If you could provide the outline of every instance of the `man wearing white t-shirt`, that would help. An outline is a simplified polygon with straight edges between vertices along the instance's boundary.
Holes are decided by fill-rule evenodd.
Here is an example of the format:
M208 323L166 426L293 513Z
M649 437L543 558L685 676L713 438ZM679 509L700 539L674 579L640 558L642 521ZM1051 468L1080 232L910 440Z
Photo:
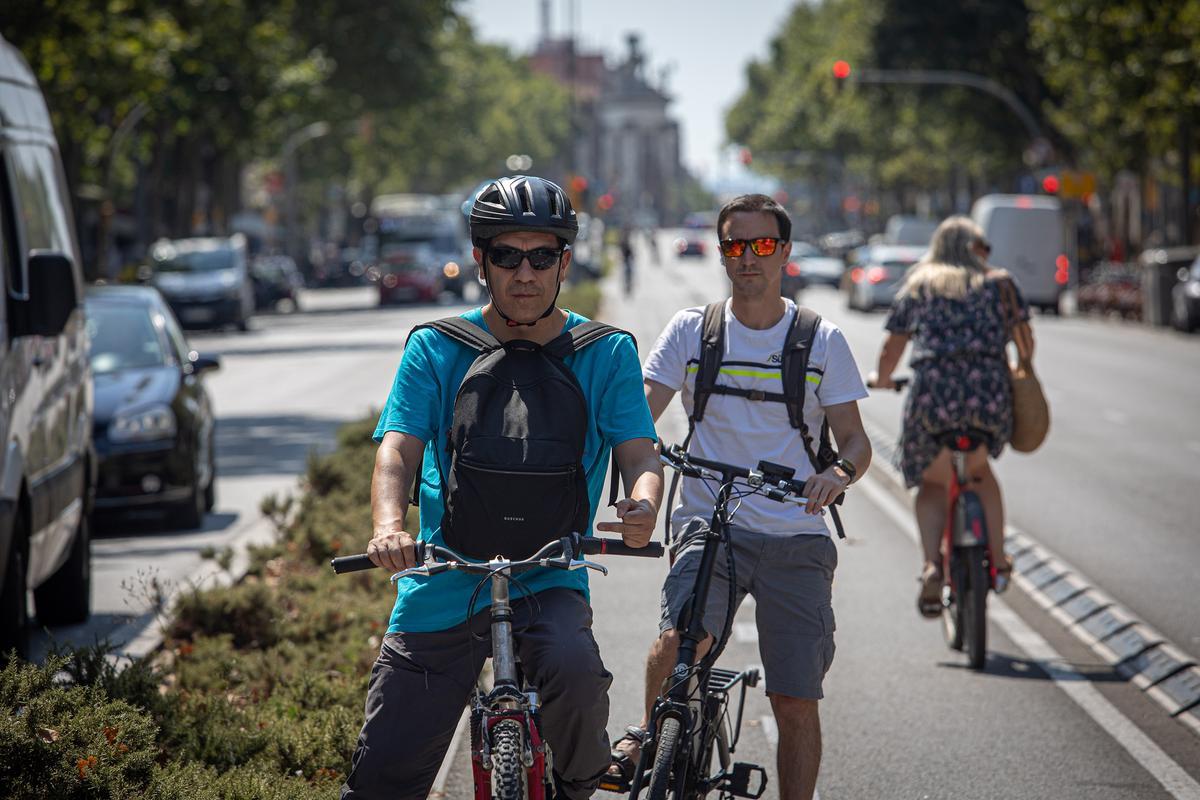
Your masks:
M748 594L754 596L766 685L779 732L778 769L781 800L809 800L815 791L821 753L818 701L834 651L831 587L838 556L821 510L836 499L870 465L871 451L856 404L867 393L845 338L836 326L821 320L809 350L803 415L808 431L820 431L827 420L841 458L818 474L799 429L792 426L786 403L760 399L784 394L781 353L797 307L780 295L781 274L790 254L791 219L781 207L765 195L745 195L730 202L720 212L717 226L723 263L733 288L725 307L725 332L717 384L748 392L709 394L702 419L696 422L688 451L697 456L753 468L761 459L795 468L795 478L804 481L808 507L779 503L757 495L741 500L732 528L738 603ZM695 581L701 546L685 544L706 526L712 511L712 495L699 480L683 478L681 501L671 516L685 543L663 587L660 636L651 647L646 670L646 718L615 745L612 775L629 777L636 764L651 708L674 665L679 642L680 613ZM701 348L704 307L682 310L669 322L643 366L646 397L656 421L678 391L690 417ZM703 618L707 637L699 649L702 657L723 628L730 594L725 558L718 559Z

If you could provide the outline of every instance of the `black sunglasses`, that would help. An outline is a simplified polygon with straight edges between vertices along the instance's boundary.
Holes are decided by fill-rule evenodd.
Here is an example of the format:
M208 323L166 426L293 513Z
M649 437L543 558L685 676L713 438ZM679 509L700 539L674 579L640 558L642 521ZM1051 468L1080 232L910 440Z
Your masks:
M528 258L531 267L536 270L545 270L557 265L564 250L546 247L541 247L528 250L524 250L502 245L496 245L488 249L488 256L492 264L503 269L514 270L518 268L524 259Z

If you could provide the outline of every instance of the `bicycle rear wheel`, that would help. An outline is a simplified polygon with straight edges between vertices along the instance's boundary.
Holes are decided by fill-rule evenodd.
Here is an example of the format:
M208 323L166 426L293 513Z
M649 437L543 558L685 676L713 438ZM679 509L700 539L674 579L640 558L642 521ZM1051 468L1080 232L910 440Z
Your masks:
M968 548L964 552L968 584L960 594L960 604L963 610L963 617L966 624L964 632L964 643L970 667L980 671L986 663L987 633L986 604L990 578L984 547L977 546Z
M492 796L494 800L523 800L527 797L526 774L521 759L523 745L522 738L522 728L516 720L504 720L496 724L492 730Z
M952 650L962 651L963 647L965 623L963 610L962 597L967 585L967 573L965 560L957 548L950 554L947 579L949 580L943 590L944 607L942 613L943 634L947 644Z
M670 786L672 771L680 739L681 726L679 720L673 717L669 717L661 721L657 736L655 757L649 782L648 800L665 800L669 797L674 798L677 794Z

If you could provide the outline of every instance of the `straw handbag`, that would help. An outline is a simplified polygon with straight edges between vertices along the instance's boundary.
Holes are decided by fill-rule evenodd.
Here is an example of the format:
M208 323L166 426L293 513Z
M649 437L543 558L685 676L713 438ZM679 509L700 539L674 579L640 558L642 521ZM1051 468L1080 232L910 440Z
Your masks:
M1013 410L1013 427L1010 445L1015 451L1029 453L1037 449L1047 437L1050 420L1048 404L1041 385L1034 371L1032 363L1033 337L1029 324L1021 319L1016 291L1010 278L998 280L1005 322L1010 338L1016 346L1018 359L1016 364L1009 363L1011 375Z

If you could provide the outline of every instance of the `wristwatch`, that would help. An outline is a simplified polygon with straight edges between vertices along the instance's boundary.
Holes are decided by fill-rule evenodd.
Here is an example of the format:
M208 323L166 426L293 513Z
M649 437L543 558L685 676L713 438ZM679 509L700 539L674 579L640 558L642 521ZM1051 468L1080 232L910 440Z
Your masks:
M847 483L848 484L853 482L857 474L857 470L853 463L844 458L839 458L834 462L833 466L839 469L846 474L849 479Z

